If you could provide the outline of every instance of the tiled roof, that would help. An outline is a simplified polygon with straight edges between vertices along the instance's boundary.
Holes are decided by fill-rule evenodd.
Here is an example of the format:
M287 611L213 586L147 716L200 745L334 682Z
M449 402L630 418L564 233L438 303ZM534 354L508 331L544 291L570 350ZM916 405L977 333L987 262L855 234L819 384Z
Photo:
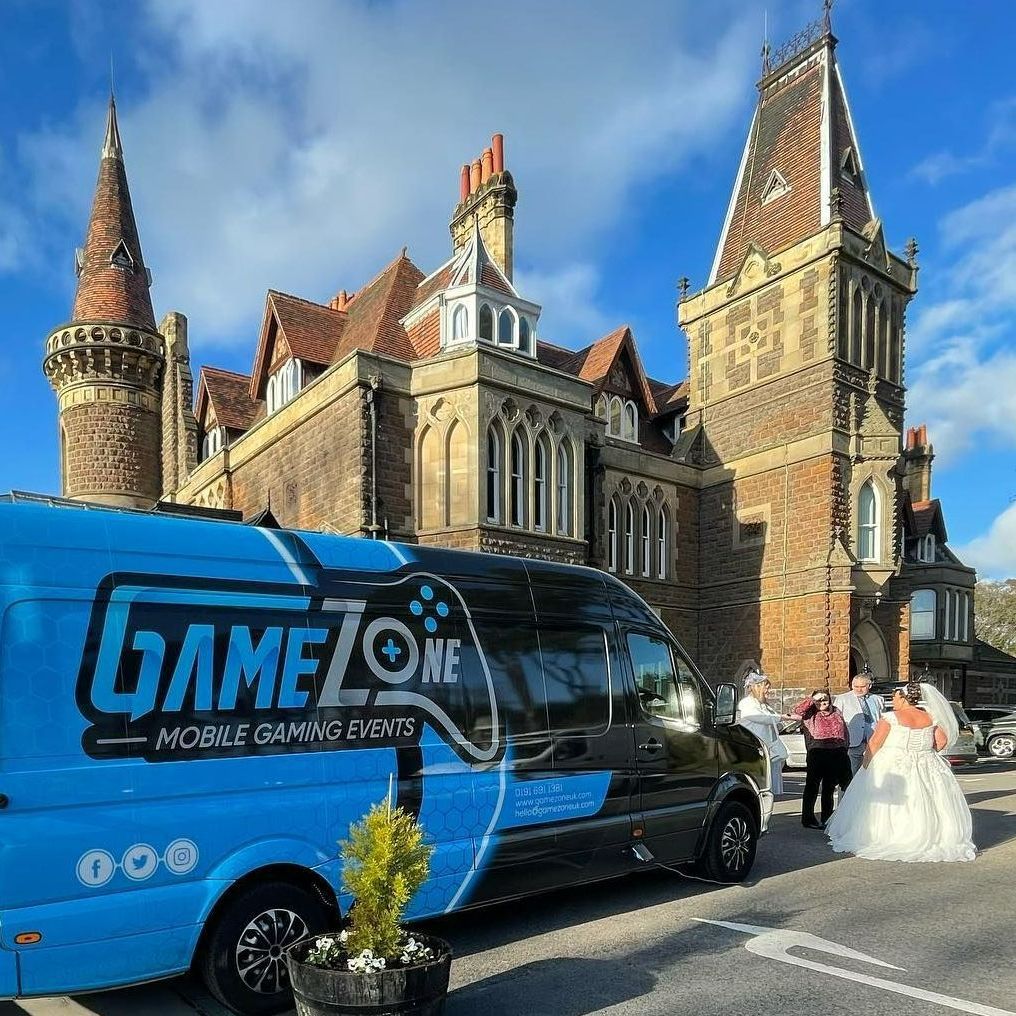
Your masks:
M272 290L269 294L269 301L274 310L276 318L293 356L319 366L330 364L346 324L347 313L291 295Z
M332 358L337 362L356 349L383 354L409 362L417 359L417 354L405 330L400 322L413 306L423 274L403 251L379 275L356 294L347 306L348 322Z
M451 281L455 265L453 258L428 278L424 279L418 286L413 302L413 307L420 307L433 297L437 293L448 287Z
M761 82L759 98L709 283L725 280L738 272L751 242L768 254L776 254L815 233L829 220L832 188L838 188L841 198L840 210L844 222L859 233L873 216L862 172L855 176L844 171L843 164L849 148L858 169L861 165L858 143L852 131L836 64L833 38L827 35L820 44L810 48ZM762 203L775 172L790 187L781 195ZM827 102L831 108L831 116L823 116Z
M73 321L95 321L127 324L155 331L155 323L147 275L131 201L122 154L114 100L110 98L106 135L84 248L72 315ZM114 265L110 260L122 242L129 256L130 264Z
M212 367L204 366L199 378L196 413L202 423L206 410L206 402L210 405L218 425L241 431L247 431L260 416L259 410L264 406L263 401L251 399L249 392L251 378L247 375Z
M944 540L945 538L944 520L939 499L932 499L924 501L911 502L911 509L914 525L913 536L923 537L934 531Z
M581 360L584 355L585 351L580 353L542 340L537 340L536 354L538 362L553 369L576 375L581 365Z
M508 286L495 266L484 259L480 273L480 284L486 287L502 293L509 296L514 296L510 286Z
M688 382L684 381L673 384L668 384L649 377L648 382L654 394L659 413L678 411L687 407L689 389Z

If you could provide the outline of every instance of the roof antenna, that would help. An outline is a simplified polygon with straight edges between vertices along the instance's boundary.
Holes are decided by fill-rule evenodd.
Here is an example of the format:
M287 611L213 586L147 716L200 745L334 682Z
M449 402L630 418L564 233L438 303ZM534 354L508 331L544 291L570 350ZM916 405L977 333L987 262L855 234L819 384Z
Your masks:
M114 62L113 52L111 50L110 55L110 92L111 98L115 96Z
M771 70L770 59L770 46L768 36L768 9L764 8L764 15L763 45L761 50L762 64L762 76L764 77L769 74Z

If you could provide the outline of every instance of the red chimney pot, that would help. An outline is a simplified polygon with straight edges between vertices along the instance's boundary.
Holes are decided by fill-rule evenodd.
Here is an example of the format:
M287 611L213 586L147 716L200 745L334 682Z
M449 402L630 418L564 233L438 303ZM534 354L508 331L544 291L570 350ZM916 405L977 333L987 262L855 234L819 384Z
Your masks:
M503 147L504 137L502 133L496 133L492 136L493 174L500 174L504 172L504 152Z
M468 164L463 164L460 173L460 188L459 199L460 203L464 201L468 198L470 191L470 168Z
M481 182L486 183L493 174L493 153L491 148L487 148L483 151L481 159L482 171Z
M470 185L470 193L474 192L480 187L482 168L480 159L478 158L471 164Z

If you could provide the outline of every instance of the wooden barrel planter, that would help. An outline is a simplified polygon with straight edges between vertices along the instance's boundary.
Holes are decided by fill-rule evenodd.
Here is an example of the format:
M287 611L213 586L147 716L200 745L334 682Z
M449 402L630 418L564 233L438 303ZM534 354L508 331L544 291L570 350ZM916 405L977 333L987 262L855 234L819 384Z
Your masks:
M325 968L305 963L303 959L318 936L298 943L287 952L287 963L298 1016L439 1016L444 1012L452 955L449 943L430 936L414 935L435 951L435 959L412 967L394 967L380 971L362 972Z

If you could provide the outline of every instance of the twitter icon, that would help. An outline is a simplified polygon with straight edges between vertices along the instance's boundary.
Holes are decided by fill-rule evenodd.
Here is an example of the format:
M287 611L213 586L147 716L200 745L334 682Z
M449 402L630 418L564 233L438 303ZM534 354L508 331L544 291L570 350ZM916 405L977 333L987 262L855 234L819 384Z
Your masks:
M130 879L136 881L142 881L152 877L158 865L158 855L152 847L146 844L138 844L129 848L124 854L121 861L121 867L124 874Z

